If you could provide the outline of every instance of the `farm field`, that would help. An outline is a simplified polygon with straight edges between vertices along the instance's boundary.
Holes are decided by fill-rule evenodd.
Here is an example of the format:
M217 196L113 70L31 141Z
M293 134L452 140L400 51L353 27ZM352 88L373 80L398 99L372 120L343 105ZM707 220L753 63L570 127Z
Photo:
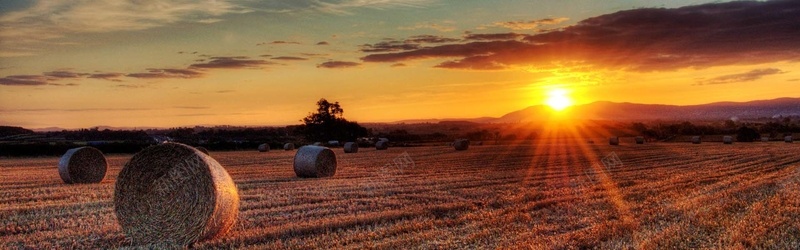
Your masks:
M292 169L292 157L296 151L246 152L210 152L230 173L238 188L241 201L240 213L235 227L221 239L196 243L195 248L220 248L295 249L303 248L342 249L384 248L399 249L463 248L582 249L588 248L613 249L735 248L800 249L800 145L779 142L720 144L656 143L613 146L566 140L553 140L528 144L471 146L466 152L443 146L393 148L383 151L363 147L358 154L345 154L337 147L338 167L335 177L319 179L297 179ZM0 158L0 242L3 249L30 248L113 248L130 246L117 223L111 203L116 175L131 155L107 155L110 168L102 184L63 185L56 168L58 158Z

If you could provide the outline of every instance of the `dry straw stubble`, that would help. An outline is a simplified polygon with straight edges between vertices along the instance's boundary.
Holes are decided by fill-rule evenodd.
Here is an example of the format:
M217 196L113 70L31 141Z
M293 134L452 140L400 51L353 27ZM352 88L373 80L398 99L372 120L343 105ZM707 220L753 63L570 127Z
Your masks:
M198 241L218 238L228 232L234 224L239 212L239 198L237 189L233 181L226 171L216 160L192 147L177 143L167 143L146 148L132 157L119 174L115 188L114 199L114 208L117 219L124 233L134 245L164 243L188 245Z
M307 178L329 177L335 175L337 164L336 155L332 150L326 147L316 146L310 145L312 146L302 146L297 152L294 158L293 164L295 173L298 177Z
M64 182L69 184L76 183L99 183L104 179L108 166L106 158L100 150L92 147L80 147L68 150L60 159L58 166L59 175Z

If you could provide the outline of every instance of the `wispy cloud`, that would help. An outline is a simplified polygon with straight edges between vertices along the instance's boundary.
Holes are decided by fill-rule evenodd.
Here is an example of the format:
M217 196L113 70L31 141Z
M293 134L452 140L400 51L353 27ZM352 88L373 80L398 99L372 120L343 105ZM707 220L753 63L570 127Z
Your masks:
M205 69L219 69L223 68L232 69L240 68L245 69L258 69L264 66L274 64L274 63L266 60L250 59L248 57L238 56L236 57L211 57L208 62L195 64L190 65L190 68Z
M428 44L449 43L459 41L459 39L450 38L432 35L416 35L403 40L397 40L388 38L384 41L373 44L366 44L359 46L361 51L370 53L414 50L420 48L424 44Z
M287 56L280 56L278 57L273 57L270 59L277 60L295 61L309 60L306 58L301 57Z
M745 73L733 74L720 76L712 78L707 80L703 80L699 81L696 85L703 85L724 84L753 81L758 80L766 76L785 73L787 73L779 69L773 68L766 68L764 69L755 69Z
M0 85L15 86L33 86L48 85L48 77L40 75L13 75L0 78Z
M404 26L398 27L398 29L403 30L416 30L427 29L434 30L442 32L448 32L455 31L456 27L453 25L454 23L450 21L447 21L442 23L424 22L417 23L413 25L409 26Z
M95 73L89 75L88 78L100 79L112 81L121 81L119 78L124 76L124 74L120 73Z
M557 18L548 18L536 20L524 21L516 21L496 22L490 25L485 25L478 28L479 29L484 29L490 27L501 27L510 29L515 30L535 30L544 25L552 25L561 23L570 19L563 17Z
M220 16L231 13L242 13L250 11L225 0L209 1L176 0L162 1L126 1L122 0L104 1L99 1L77 0L79 1L37 1L30 7L22 10L5 13L0 18L0 56L35 54L38 50L34 48L52 40L75 34L141 30L158 27L180 22L191 21L205 23L218 22Z
M800 33L796 28L800 14L800 1L777 0L764 2L748 1L706 4L673 9L651 8L628 10L586 19L575 25L552 31L525 35L521 39L518 35L498 34L490 40L472 39L460 44L450 44L384 53L366 55L362 60L366 62L387 62L396 63L410 60L438 58L455 58L440 63L437 67L467 69L505 69L513 67L556 67L561 63L577 62L588 66L636 71L658 71L740 64L754 64L790 60L800 60L800 46L796 46L800 38Z
M355 67L360 65L360 63L344 61L329 61L317 65L318 68L327 68L331 69L342 68L348 68Z
M42 74L45 76L57 78L81 78L90 74L80 73L68 71L62 71L64 70L60 71L56 71L46 72Z
M147 72L141 73L134 73L126 74L127 77L140 78L150 79L163 78L195 78L200 77L204 74L198 71L187 69L148 69Z
M117 82L121 82L123 78L154 79L184 79L199 78L204 76L210 71L224 69L260 69L268 65L276 65L277 63L259 59L251 59L245 56L229 56L227 57L211 57L201 63L192 64L185 68L148 68L144 72L122 73L113 72L105 73L101 72L95 73L85 73L62 70L44 72L40 75L12 75L0 78L0 85L15 86L38 86L43 85L66 86L78 86L74 83L56 83L56 81L74 79L97 79ZM307 60L307 58L286 56L288 57L275 57L274 60ZM130 84L118 84L117 87L132 88L140 88L144 85Z

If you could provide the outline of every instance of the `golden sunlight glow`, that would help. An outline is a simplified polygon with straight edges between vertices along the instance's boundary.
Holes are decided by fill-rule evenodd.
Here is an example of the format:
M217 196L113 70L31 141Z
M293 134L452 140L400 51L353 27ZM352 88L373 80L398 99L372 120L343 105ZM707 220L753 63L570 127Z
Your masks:
M552 89L548 94L548 98L545 103L547 105L557 111L560 111L572 105L573 103L569 96L567 91L563 89Z

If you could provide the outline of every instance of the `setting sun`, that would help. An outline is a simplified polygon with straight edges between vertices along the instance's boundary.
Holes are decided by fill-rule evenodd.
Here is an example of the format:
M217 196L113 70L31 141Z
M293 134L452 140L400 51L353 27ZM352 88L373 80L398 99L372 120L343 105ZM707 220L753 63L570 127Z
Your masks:
M572 101L569 97L567 91L560 89L555 89L548 92L548 98L545 103L549 106L555 110L560 111L572 105Z

